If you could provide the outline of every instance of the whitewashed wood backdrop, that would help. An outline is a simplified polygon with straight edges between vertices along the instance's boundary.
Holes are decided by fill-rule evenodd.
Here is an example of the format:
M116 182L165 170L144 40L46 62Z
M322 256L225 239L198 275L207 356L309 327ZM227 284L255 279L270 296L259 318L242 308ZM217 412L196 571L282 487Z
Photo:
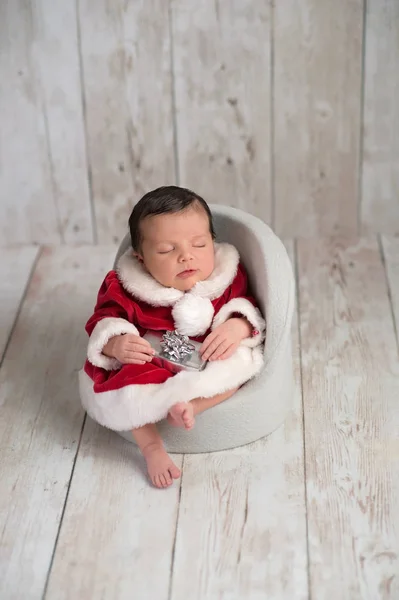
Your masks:
M117 242L124 234L131 207L144 192L159 185L178 183L192 188L210 201L241 207L267 221L281 236L319 236L332 233L399 232L399 0L233 0L4 0L0 1L0 243L63 243L68 244Z

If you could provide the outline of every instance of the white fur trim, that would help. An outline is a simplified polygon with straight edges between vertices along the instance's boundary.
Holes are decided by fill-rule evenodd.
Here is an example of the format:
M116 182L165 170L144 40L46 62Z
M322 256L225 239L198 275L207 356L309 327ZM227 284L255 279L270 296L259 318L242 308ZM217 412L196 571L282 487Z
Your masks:
M99 423L104 426L117 431L127 431L151 423L159 421L166 417L170 408L177 402L189 401L197 397L211 397L215 395L232 389L241 385L259 373L263 366L263 354L261 348L249 348L240 346L231 358L225 360L210 362L203 371L198 373L185 371L179 373L162 384L129 385L116 390L96 394L93 390L93 382L83 369L79 372L79 385L82 404L90 416Z
M141 262L134 256L131 246L120 258L117 264L116 271L123 287L135 297L153 306L171 306L184 295L184 292L173 288L169 288L164 286L151 276Z
M135 297L153 306L172 306L185 295L185 292L172 288L165 287L154 279L134 255L131 246L119 259L116 270L123 287ZM233 281L237 272L239 261L239 254L235 247L226 243L215 243L215 268L209 278L194 285L190 293L211 300L218 298Z
M233 281L237 273L240 258L237 249L232 245L225 243L215 243L215 264L214 269L210 277L206 280L197 282L191 291L195 295L212 300L220 297L226 289Z
M172 310L172 314L176 328L181 334L195 337L205 333L210 328L214 313L214 309L212 303L208 298L204 298L188 293L175 304Z
M109 317L105 317L96 324L89 339L87 353L88 360L95 366L108 370L119 369L122 364L116 359L105 356L102 351L109 339L117 335L128 333L139 335L137 328L127 320L121 318Z
M249 347L255 347L264 341L265 322L259 310L253 306L253 304L244 298L236 298L231 300L222 307L215 317L212 324L212 331L230 318L232 314L237 313L241 314L250 322L254 329L259 330L259 335L253 337L247 338L241 342L241 345Z

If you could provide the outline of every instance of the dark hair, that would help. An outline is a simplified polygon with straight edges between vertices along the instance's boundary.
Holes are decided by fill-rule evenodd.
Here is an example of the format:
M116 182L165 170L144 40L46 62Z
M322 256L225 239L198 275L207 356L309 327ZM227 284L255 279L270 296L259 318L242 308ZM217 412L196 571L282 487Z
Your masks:
M156 189L145 194L134 207L129 219L129 226L133 250L139 252L142 240L140 224L146 217L169 213L176 213L184 210L196 204L204 209L209 219L209 228L212 238L215 239L215 234L211 212L208 205L204 199L192 191L188 189L176 186L164 186Z

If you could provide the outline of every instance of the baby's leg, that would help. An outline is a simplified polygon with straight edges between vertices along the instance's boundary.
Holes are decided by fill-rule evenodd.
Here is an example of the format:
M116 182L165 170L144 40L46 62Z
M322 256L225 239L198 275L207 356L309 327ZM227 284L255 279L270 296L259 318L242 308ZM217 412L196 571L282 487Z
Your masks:
M194 426L196 415L209 409L231 397L239 388L238 387L226 392L207 398L196 398L187 403L183 402L173 405L169 412L167 419L169 423L177 427L184 427L189 430Z
M180 471L165 450L162 440L155 424L148 424L140 428L134 429L132 433L135 440L146 461L148 473L151 480L154 485L159 488L167 487L171 485L173 480L180 477Z

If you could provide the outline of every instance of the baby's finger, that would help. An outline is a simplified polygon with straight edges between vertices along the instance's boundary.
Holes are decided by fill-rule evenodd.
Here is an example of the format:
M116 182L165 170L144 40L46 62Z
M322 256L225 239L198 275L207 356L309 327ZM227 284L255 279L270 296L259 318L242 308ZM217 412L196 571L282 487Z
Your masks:
M141 364L144 362L150 362L152 359L154 357L144 353L135 352L133 353L127 353L124 355L124 359L131 364ZM133 361L137 361L138 362L133 362Z
M209 360L214 361L212 360L216 360L230 347L231 343L228 340L224 340L218 347L210 357Z
M138 365L143 365L147 363L149 361L145 360L139 360L128 358L127 358L120 361L123 365L131 364Z
M205 360L209 360L210 358L219 346L221 344L222 340L218 337L207 347L206 351L202 354L202 358Z
M231 357L234 353L236 350L238 346L238 344L232 344L225 352L218 357L218 360L224 360Z
M149 345L148 346L137 343L132 343L134 344L130 344L125 348L126 353L138 353L136 352L142 353L148 355L153 355L155 354L155 350Z
M144 347L151 350L151 346L147 339L142 338L139 336L132 335L130 336L126 336L126 341L129 346L133 346L132 345Z
M141 346L147 348L151 350L152 348L152 347L148 340L147 340L143 338L138 338L140 339L136 340L136 343Z
M215 332L213 332L207 336L199 350L200 354L203 355L203 354L208 348L216 338L219 335Z

